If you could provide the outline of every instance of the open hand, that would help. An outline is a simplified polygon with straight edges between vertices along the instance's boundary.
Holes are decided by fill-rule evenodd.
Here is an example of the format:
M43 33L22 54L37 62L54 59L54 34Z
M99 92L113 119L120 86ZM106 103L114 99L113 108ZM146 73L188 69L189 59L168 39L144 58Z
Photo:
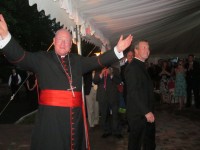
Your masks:
M123 39L123 35L121 35L119 40L117 44L117 48L118 52L122 52L123 51L130 46L132 41L133 37L134 36L130 35L125 39Z
M145 115L145 116L147 120L147 122L153 123L155 120L154 114L151 112L150 112Z
M6 23L2 14L0 14L0 40L5 38L8 34L8 28Z

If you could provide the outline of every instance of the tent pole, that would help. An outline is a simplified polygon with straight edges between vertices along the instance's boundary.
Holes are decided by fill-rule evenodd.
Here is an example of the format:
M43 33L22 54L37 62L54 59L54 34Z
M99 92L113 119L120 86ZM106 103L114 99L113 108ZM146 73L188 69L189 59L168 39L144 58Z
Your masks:
M83 107L82 106L84 118L83 120L84 120L85 131L86 147L88 150L90 150L90 146L88 132L87 120L86 113L86 108L85 110L86 106L85 108L86 104L85 97L84 89L84 85L83 76L82 77L82 93ZM80 29L80 25L76 25L77 38L77 42L78 54L81 55L82 55L81 42Z
M81 44L80 30L80 25L76 25L77 37L77 42L78 54L81 55L82 55Z

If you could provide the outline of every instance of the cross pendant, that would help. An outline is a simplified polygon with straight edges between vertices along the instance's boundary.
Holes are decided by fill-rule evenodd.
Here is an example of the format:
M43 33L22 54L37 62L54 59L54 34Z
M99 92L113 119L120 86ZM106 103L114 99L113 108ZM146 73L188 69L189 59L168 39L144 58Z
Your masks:
M71 91L72 91L73 98L74 96L75 98L74 89L76 89L76 87L71 85L70 84L70 88L66 90Z

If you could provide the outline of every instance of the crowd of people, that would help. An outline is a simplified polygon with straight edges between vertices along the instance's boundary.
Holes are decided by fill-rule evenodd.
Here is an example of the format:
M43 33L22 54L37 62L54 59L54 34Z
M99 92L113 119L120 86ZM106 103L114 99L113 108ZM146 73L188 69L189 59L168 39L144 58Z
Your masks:
M148 64L148 60L150 53L149 42L145 40L139 40L134 43L134 49L129 51L125 58L123 53L131 44L133 38L131 34L124 39L122 35L114 49L103 54L97 57L84 57L70 53L72 42L72 38L70 32L65 29L61 29L56 32L53 42L55 51L47 52L39 52L33 53L25 51L16 41L9 31L6 23L2 15L0 15L0 47L7 59L17 67L27 70L28 79L26 85L29 92L29 99L33 98L32 94L37 95L38 103L33 102L34 107L38 108L38 114L32 137L31 146L31 150L37 150L44 149L53 150L57 149L62 150L85 150L90 148L87 124L88 122L89 128L93 128L101 122L102 138L113 136L119 139L123 138L119 114L120 102L123 99L126 110L126 117L129 135L128 150L139 150L142 148L146 150L155 150L156 147L155 138L156 117L154 113L154 97L155 91L159 91L161 98L161 102L171 103L172 97L178 100L180 110L184 108L185 102L187 107L191 107L191 96L194 95L195 107L199 109L200 105L199 95L200 71L199 63L195 61L193 55L189 55L187 60L180 59L175 63L165 60L163 60L157 64ZM12 85L11 79L17 87L21 81L20 77L14 70L9 80L9 85ZM123 58L123 62L120 67L116 67L112 64ZM123 85L123 90L119 89L119 85ZM82 85L82 76L84 76L84 84ZM83 86L84 85L84 96L82 93ZM81 99L85 99L85 102Z
M178 61L164 60L160 60L160 62L156 64L149 64L147 65L147 69L154 83L154 89L158 90L161 97L161 102L168 103L178 103L179 105L178 109L181 110L186 107L190 107L193 103L197 109L198 108L200 107L200 99L199 101L200 87L199 85L200 81L200 66L199 62L195 60L195 58L193 54L189 54L187 58L180 58L176 60Z
M105 138L112 135L116 135L115 131L117 130L118 132L116 137L122 138L120 124L119 110L120 106L121 96L118 96L122 93L125 105L128 124L129 138L129 149L149 146L147 147L154 150L156 146L155 141L155 131L154 100L154 94L160 94L160 102L165 103L178 103L178 110L181 110L194 104L195 108L199 109L200 103L199 97L200 69L200 64L195 59L194 55L190 54L189 53L188 58L177 58L175 62L170 59L166 60L163 59L159 60L157 64L148 63L148 57L150 52L148 48L148 41L135 42L135 49L127 52L126 56L121 61L121 67L117 68L109 67L94 71L96 76L91 77L93 84L93 88L97 84L96 97L94 101L98 101L100 113L102 121L102 128L103 132L102 137ZM112 122L109 121L110 111L112 112ZM123 91L119 90L119 85L123 85ZM143 122L142 118L148 121ZM139 44L142 47L140 50Z

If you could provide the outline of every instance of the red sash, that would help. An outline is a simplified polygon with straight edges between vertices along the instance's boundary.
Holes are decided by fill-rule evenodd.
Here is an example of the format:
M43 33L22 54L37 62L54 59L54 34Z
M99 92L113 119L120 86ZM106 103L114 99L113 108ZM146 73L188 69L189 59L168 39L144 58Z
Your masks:
M90 146L89 139L87 123L86 116L85 108L83 104L82 97L82 93L80 92L74 92L75 96L74 98L71 91L61 90L41 90L40 95L39 104L42 105L54 106L65 107L82 107L83 117L84 124L86 137L86 141L87 149L90 150Z
M82 107L82 93L80 92L74 92L75 96L74 98L71 91L61 90L41 90L40 94L39 103L41 105L55 106L66 107Z

